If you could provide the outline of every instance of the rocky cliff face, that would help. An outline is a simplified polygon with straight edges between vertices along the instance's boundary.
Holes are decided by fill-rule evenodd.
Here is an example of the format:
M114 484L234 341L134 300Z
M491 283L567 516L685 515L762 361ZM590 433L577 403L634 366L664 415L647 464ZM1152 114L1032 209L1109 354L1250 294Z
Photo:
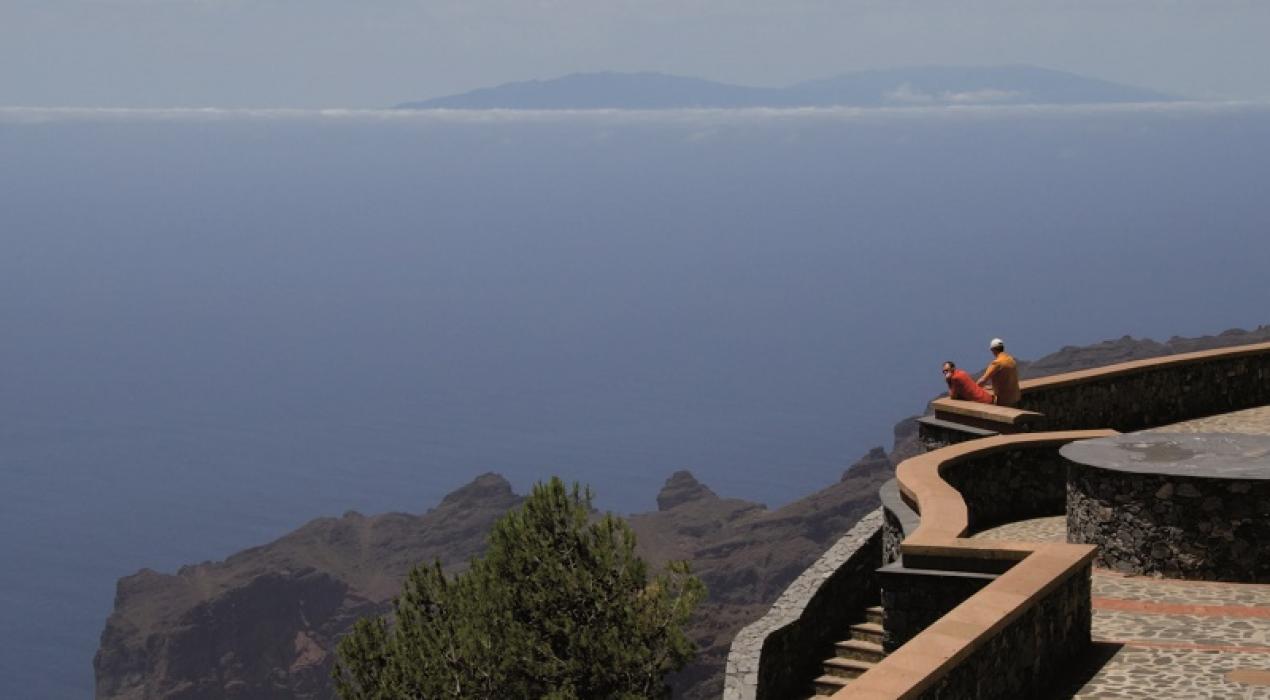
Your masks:
M410 568L419 562L438 559L449 568L460 567L484 549L484 537L495 520L522 500L502 477L488 473L446 497L438 507L420 516L395 513L369 517L351 511L342 517L317 519L275 542L236 554L224 561L183 567L173 576L145 570L119 580L113 614L109 617L94 664L98 698L322 698L331 696L328 679L334 642L359 617L384 611Z
M488 473L448 497L425 515L391 514L369 517L354 513L316 520L277 541L235 555L224 561L184 567L172 576L144 570L122 580L94 662L98 698L182 698L332 698L328 680L335 642L361 616L385 613L411 566L436 559L454 571L483 550L485 535L496 519L521 501L502 477ZM880 448L850 470L838 484L772 512L757 503L720 497L685 471L672 475L658 496L659 511L628 517L638 536L640 554L655 564L686 558L711 589L709 599L695 615L690 632L701 648L700 658L674 681L684 697L717 696L723 662L732 636L742 626L760 615L786 584L876 502L876 490L894 469Z
M502 477L488 473L446 497L436 508L422 515L390 514L369 517L354 513L316 520L272 543L236 554L223 561L184 567L172 576L144 570L119 581L114 611L107 622L95 663L98 699L331 698L328 677L335 641L358 617L385 612L411 566L435 559L454 571L483 550L485 535L495 520L522 500ZM840 481L803 499L772 511L759 504L721 497L684 471L671 476L657 498L658 511L629 516L643 556L655 563L685 558L709 586L709 597L694 617L690 632L701 650L697 660L674 679L677 696L689 698L718 697L728 644L739 629L762 614L788 584L864 514L877 506L877 488L892 476L895 463L919 451L913 418L897 423L892 451L875 448L846 470ZM1070 347L1026 365L1024 374L1033 376L1179 352L1270 340L1270 326L1250 331L1229 331L1218 336L1157 342L1127 338L1082 348Z

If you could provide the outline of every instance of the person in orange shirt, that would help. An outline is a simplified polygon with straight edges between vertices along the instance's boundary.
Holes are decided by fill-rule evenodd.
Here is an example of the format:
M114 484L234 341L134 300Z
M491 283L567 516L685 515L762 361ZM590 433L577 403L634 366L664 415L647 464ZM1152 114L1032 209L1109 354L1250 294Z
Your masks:
M1017 364L1014 358L1005 352L1004 343L1000 338L995 338L990 341L989 349L994 355L994 359L987 367L977 383L981 387L990 381L992 385L992 391L996 404L1004 406L1016 406L1021 398L1018 376Z
M953 399L972 401L983 403L993 403L992 395L979 386L969 374L963 370L957 369L953 361L946 361L943 366L943 374L949 388L949 397Z

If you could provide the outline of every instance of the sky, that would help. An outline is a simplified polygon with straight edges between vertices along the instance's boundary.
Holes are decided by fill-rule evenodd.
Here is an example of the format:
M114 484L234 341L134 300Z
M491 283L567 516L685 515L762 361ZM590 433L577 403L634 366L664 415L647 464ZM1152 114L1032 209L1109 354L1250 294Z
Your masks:
M594 71L655 71L749 85L781 85L861 70L904 66L1031 64L1154 89L1196 99L1270 99L1270 0L695 0L0 0L0 107L206 107L375 108L508 82Z

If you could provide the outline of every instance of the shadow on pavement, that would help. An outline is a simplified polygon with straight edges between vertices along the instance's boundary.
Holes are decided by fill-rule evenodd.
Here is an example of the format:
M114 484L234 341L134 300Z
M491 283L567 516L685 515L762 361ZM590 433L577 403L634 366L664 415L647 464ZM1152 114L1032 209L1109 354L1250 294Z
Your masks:
M1063 676L1056 679L1053 690L1041 696L1045 700L1067 700L1075 695L1113 658L1117 655L1124 645L1117 642L1094 641L1084 653L1074 661Z

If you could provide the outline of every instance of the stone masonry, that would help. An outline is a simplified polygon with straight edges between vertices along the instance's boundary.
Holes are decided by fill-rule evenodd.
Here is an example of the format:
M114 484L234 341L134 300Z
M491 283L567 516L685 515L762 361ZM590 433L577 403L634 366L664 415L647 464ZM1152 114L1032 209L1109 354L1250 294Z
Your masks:
M1099 545L1095 565L1124 573L1151 574L1172 578L1253 582L1270 582L1270 493L1270 480L1227 480L1124 472L1072 464L1068 488L1068 540Z
M878 509L865 516L829 550L787 588L766 615L739 631L733 642L726 663L723 700L746 700L783 699L808 694L811 679L818 675L823 655L809 651L827 649L844 634L851 624L864 619L864 609L877 603L878 593L876 570L881 562L882 512Z
M921 700L948 700L970 698L985 700L1005 700L1042 696L1061 678L1070 664L1088 648L1091 636L1090 567L1086 565L1011 622L947 674L933 687L920 695Z
M937 570L907 569L896 563L880 569L882 607L884 611L883 634L883 647L887 652L894 651L997 578L994 574Z
M1140 430L1164 424L1270 404L1270 351L1257 354L1208 359L1186 364L1165 365L1141 371L1099 378L1072 384L1030 388L1025 391L1019 407L1044 414L1031 428L1035 431L1110 428L1125 432Z
M972 531L1002 523L1044 515L1056 515L1064 512L1066 462L1055 447L1048 449L1037 448L1006 450L976 457L972 462L950 464L941 471L943 478L961 494L967 506Z

